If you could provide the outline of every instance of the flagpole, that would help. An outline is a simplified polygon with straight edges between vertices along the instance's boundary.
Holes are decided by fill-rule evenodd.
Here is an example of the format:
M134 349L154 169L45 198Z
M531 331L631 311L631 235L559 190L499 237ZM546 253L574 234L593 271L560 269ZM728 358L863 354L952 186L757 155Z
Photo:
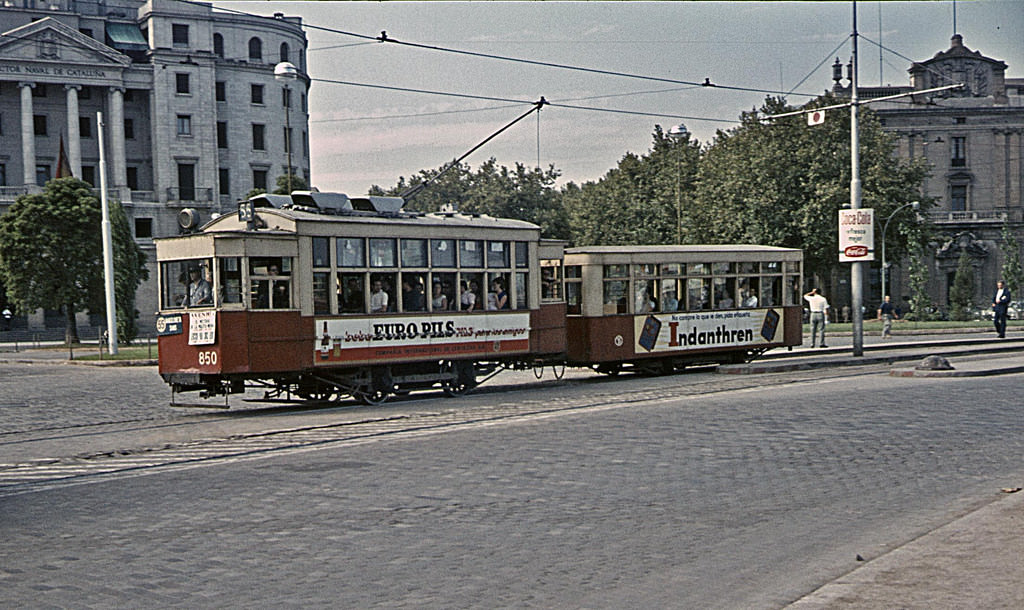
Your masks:
M108 347L110 355L116 355L118 351L116 316L116 306L114 288L114 274L111 221L110 223L106 180L104 134L103 112L97 112L97 118L99 153L100 193L102 216L101 228L102 234L105 289L106 318L108 333Z

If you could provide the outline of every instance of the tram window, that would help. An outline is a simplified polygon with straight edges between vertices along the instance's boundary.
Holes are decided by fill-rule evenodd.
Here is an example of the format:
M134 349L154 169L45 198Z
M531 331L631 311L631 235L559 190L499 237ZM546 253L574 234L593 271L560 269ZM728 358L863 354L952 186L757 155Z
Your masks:
M739 270L738 273L743 274L753 274L758 272L758 263L754 262L740 262L738 265Z
M337 241L337 254L338 266L343 267L366 267L365 249L364 240L360 238L339 238Z
M800 297L799 277L795 276L785 276L785 283L786 287L784 295L784 301L783 305L794 305L799 303L801 296Z
M312 237L312 252L313 266L319 268L326 267L330 267L329 238L323 237Z
M528 243L524 242L515 242L515 266L519 268L525 268L529 267L529 253Z
M687 266L687 275L707 275L709 272L709 266L705 263L688 263Z
M603 310L605 314L622 314L627 313L628 286L629 282L625 280L605 280L603 283L603 298L604 308Z
M490 268L507 268L510 266L509 255L509 242L499 241L489 241L487 251L487 266Z
M566 309L568 314L572 314L579 315L581 312L581 293L582 283L577 281L573 281L565 283L566 301Z
M635 285L634 313L641 314L657 311L657 300L656 295L658 295L656 280L638 280Z
M710 309L710 278L687 278L687 310L692 311Z
M208 259L173 261L162 263L161 276L162 280L161 295L161 304L163 309L174 309L188 307L209 307L214 305L212 285L212 261Z
M577 265L565 265L564 268L564 275L566 279L574 278L575 279L581 278L581 266Z
M291 257L252 257L250 261L250 296L253 309L290 309Z
M313 280L312 293L314 314L327 314L331 313L330 309L329 294L329 283L330 273L326 272L313 272Z
M666 312L673 312L679 310L679 299L678 301L680 279L662 279L661 298L659 302L659 311Z
M642 277L651 277L657 275L657 264L635 264L636 275Z
M485 309L490 310L497 310L512 309L511 297L509 291L509 279L507 274L497 273L490 273L487 286L486 303Z
M431 263L433 267L452 268L456 267L456 259L455 240L449 239L433 239L430 241L431 255Z
M337 276L337 293L339 313L366 313L366 305L364 295L364 282L365 274L361 273L339 273Z
M401 265L404 267L427 267L427 241L424 239L402 239L400 243L401 251Z
M460 291L460 310L465 311L479 311L484 309L485 302L481 288L483 281L483 273L464 273L461 274Z
M483 242L476 240L459 240L459 265L464 268L470 267L481 268L484 266L483 259Z
M736 278L714 277L713 283L714 306L718 309L731 309L736 306L734 296L736 293L735 286Z
M758 277L740 277L737 281L737 288L740 307L751 308L758 307L760 302L759 295L760 282Z
M425 278L425 274L417 273L402 273L402 311L411 312L426 311Z
M370 260L370 267L396 267L396 240L392 238L372 238L369 240Z
M762 307L770 307L778 305L777 299L782 296L781 290L782 280L782 276L770 276L768 277L763 277L761 283L762 291L759 305Z
M393 312L397 310L397 305L395 291L395 283L397 274L393 273L375 273L370 276L371 283L370 306L370 313L376 313Z
M729 262L717 262L712 264L712 273L716 275L720 275L731 274L735 273L735 263Z
M763 273L774 274L781 274L781 266L779 261L768 261L761 263L761 270Z
M541 297L542 301L557 301L561 299L561 288L562 284L560 275L561 267L558 260L553 260L549 261L542 261L541 274Z
M679 263L667 263L661 265L661 274L665 276L678 276L683 275L683 265Z
M241 268L240 259L236 257L218 258L220 267L218 293L221 304L234 303L242 303Z
M518 272L514 274L516 290L515 291L515 300L514 309L528 309L528 273L524 272Z
M784 270L786 273L799 274L800 272L800 261L784 261Z
M432 311L444 311L457 309L458 300L456 290L456 273L434 273L432 276L430 303Z
M609 264L604 266L603 272L605 278L625 278L629 277L629 266L626 264Z

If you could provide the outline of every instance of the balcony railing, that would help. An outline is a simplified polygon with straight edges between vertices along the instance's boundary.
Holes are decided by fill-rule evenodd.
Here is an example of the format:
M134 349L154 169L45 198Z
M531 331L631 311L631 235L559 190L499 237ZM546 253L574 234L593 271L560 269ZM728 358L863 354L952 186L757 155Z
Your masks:
M929 212L929 217L932 222L941 223L974 222L1001 222L1010 220L1010 215L1007 211L1001 210L963 210L959 211L933 211Z
M168 202L176 202L185 203L193 205L211 205L214 203L213 194L213 189L208 187L200 188L184 189L177 187L171 187L166 189L166 193Z
M130 193L130 200L133 202L152 202L156 201L155 195L155 191L149 191L132 190Z
M29 186L0 186L0 200L11 201L22 195L29 193Z

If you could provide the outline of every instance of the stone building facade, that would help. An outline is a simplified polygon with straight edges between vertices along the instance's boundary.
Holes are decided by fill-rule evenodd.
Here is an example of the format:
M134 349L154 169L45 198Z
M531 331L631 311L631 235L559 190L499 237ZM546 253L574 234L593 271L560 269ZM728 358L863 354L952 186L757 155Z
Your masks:
M925 61L916 62L909 68L910 85L895 87L861 87L858 94L863 100L964 82L962 89L902 98L870 104L887 130L898 136L898 154L905 159L925 157L933 169L922 187L922 197L934 198L937 204L928 213L938 237L927 258L930 273L929 294L940 310L948 308L950 291L961 252L967 250L975 273L974 303L983 310L989 303L1004 262L1002 231L1006 225L1020 244L1024 244L1024 78L1007 78L1007 64L966 47L960 34L953 35L950 48ZM910 295L907 263L898 261L890 270L890 289L894 301L905 307ZM878 262L872 272L864 302L869 308L875 305L881 293ZM850 95L837 81L835 92Z
M212 215L233 211L237 201L254 188L274 189L276 178L288 172L289 144L292 173L309 181L307 41L299 18L279 14L265 18L213 11L212 5L172 0L7 0L0 8L0 215L22 194L36 192L56 173L60 144L64 142L73 175L99 187L99 154L97 112L102 112L108 193L123 203L138 242L150 261L150 279L136 294L142 329L150 328L157 301L154 238L178 234L181 212L205 223ZM60 317L39 312L17 322L33 328L64 324ZM286 60L298 68L298 78L285 82L275 80L274 66ZM80 324L89 324L87 316L80 316ZM0 289L0 305L7 298Z

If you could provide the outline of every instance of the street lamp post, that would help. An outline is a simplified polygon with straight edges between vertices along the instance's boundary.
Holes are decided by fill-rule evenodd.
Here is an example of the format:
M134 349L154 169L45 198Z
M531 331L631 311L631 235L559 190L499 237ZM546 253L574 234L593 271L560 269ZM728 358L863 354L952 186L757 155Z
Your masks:
M682 162L677 153L676 193L677 231L677 238L676 243L681 245L682 221L681 188L681 169ZM678 143L682 141L684 146L689 134L688 130L684 124L681 123L669 129L668 135Z
M898 212L907 207L913 207L914 210L918 210L920 205L918 201L914 201L903 205L892 212L887 218L883 226L882 239L882 253L881 286L881 299L880 303L885 301L885 297L888 293L887 278L887 269L888 265L886 255L886 234L889 223Z
M276 81L283 82L285 107L284 109L286 122L285 138L285 142L287 161L287 168L286 170L288 195L290 195L292 190L292 137L290 125L290 110L291 106L290 83L298 79L299 74L297 68L290 62L285 61L277 64L274 69L274 75Z

